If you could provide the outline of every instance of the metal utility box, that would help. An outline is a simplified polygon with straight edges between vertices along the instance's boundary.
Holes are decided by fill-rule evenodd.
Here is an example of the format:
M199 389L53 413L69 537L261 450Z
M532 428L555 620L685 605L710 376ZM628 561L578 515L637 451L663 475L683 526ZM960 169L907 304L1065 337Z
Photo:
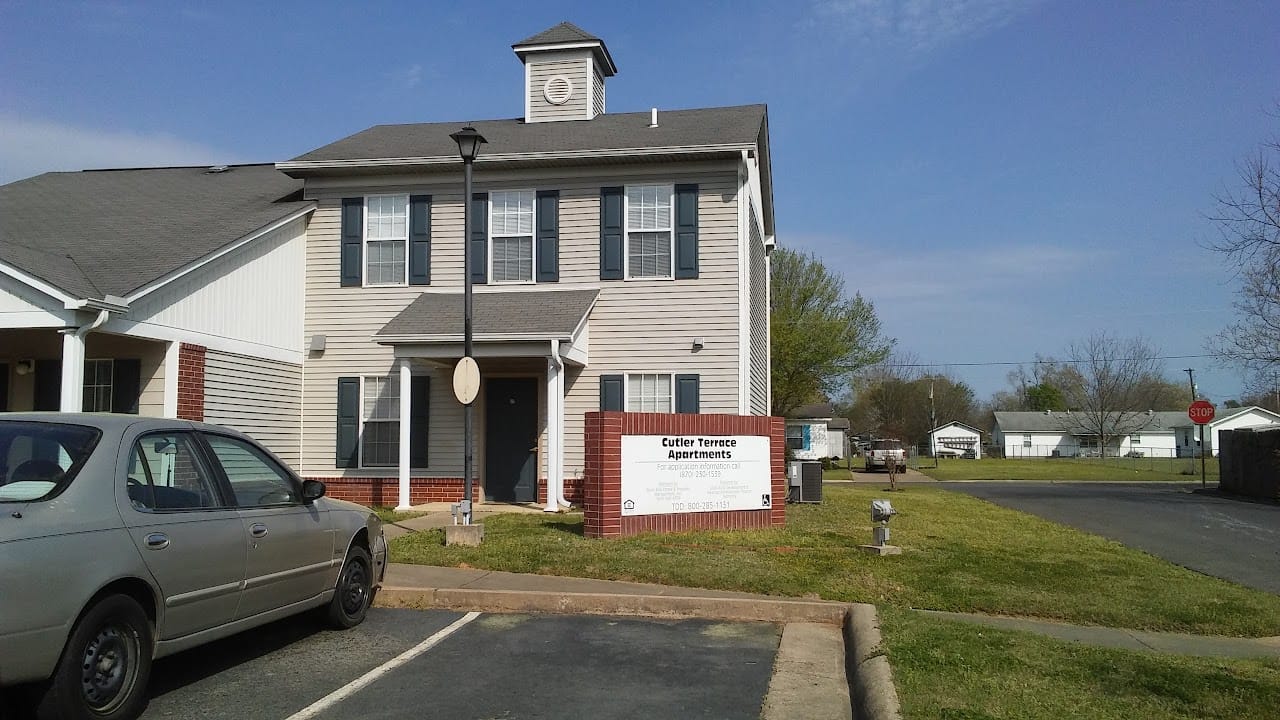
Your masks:
M820 462L812 461L791 461L788 465L788 493L787 497L789 502L805 502L820 503L822 499L822 467Z

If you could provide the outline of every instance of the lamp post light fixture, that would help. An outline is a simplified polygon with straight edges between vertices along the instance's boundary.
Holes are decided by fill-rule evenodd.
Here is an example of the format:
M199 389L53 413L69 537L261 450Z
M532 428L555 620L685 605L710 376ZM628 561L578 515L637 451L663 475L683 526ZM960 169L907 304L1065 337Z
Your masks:
M487 143L485 138L471 126L467 126L449 136L458 144L459 153L464 165L464 243L464 359L472 357L472 259L471 243L472 229L472 165L479 152L480 145ZM473 401L464 404L464 471L465 495L460 508L464 525L470 525L472 517L473 481Z

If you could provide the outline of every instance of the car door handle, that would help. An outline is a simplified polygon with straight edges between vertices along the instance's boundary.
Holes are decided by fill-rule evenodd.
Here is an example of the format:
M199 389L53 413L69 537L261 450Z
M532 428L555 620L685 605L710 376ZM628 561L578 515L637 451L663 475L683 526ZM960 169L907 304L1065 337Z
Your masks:
M169 537L162 533L152 533L146 536L145 542L148 548L154 550L166 549L170 543Z
M268 530L266 525L260 523L256 523L250 526L250 535L255 538L262 538L267 534Z

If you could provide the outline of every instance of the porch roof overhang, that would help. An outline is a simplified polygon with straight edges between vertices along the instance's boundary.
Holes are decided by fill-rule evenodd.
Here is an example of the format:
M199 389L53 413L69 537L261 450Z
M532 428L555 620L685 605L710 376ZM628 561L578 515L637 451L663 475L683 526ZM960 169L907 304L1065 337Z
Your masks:
M473 293L472 325L475 354L484 356L545 355L544 347L553 340L564 344L561 354L582 364L586 363L585 344L587 319L599 294L598 288L558 290L509 290ZM382 327L373 338L377 343L396 347L396 357L460 357L463 340L464 297L462 293L424 292Z

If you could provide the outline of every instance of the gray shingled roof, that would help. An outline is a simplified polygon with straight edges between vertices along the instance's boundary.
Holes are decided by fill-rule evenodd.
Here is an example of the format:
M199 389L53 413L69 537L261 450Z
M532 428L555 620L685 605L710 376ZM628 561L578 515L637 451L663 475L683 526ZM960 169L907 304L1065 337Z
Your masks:
M600 38L590 34L570 22L564 21L553 27L538 33L516 43L513 47L565 43L588 42L602 42Z
M107 295L123 296L311 204L300 199L301 182L284 175L270 165L231 166L227 172L209 173L207 168L164 168L50 173L0 186L0 260L79 299L103 299Z
M659 128L649 128L650 112L602 114L589 121L524 123L521 119L490 120L471 123L487 140L475 162L482 166L487 156L532 153L558 153L584 151L695 147L713 145L756 145L765 129L766 105L748 105L730 107L659 112ZM282 164L282 169L296 176L301 174L289 163L431 158L445 158L459 163L457 143L449 136L466 124L462 122L445 122L375 126L304 154Z
M591 309L599 292L596 288L583 290L527 291L512 290L499 293L473 293L473 336L478 342L489 336L528 335L549 338L569 339ZM377 337L385 339L431 336L463 336L463 293L423 293L377 332Z
M1057 411L1047 413L1042 411L1032 412L1021 412L999 411L994 413L996 424L1003 433L1030 432L1067 432L1080 431L1085 423L1082 414ZM1125 425L1131 428L1128 432L1155 432L1169 430L1180 425L1186 424L1187 416L1184 411L1159 411L1149 415L1142 413L1131 420L1127 419Z
M807 418L832 418L834 414L833 406L829 403L812 403L798 407L788 416L796 419Z

